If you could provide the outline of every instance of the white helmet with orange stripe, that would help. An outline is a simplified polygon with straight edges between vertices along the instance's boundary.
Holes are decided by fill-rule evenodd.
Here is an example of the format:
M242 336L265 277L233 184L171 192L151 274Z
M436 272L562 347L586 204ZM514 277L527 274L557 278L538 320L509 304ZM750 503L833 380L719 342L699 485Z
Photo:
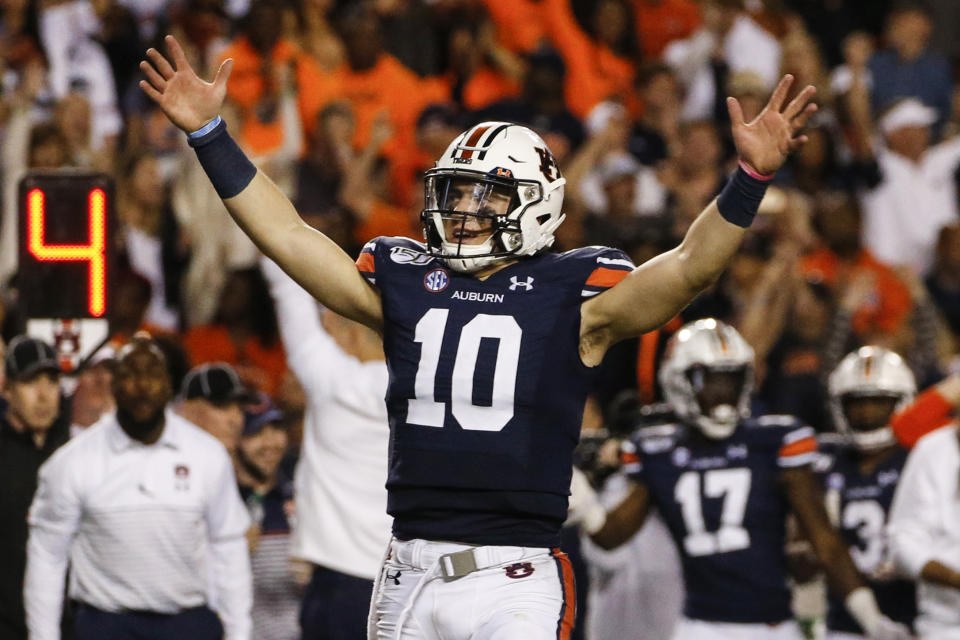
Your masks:
M847 355L830 375L828 385L830 407L837 431L844 435L861 451L875 451L894 444L895 440L890 423L891 416L911 402L916 392L916 383L913 373L899 355L888 349L876 346L865 346Z
M694 321L682 327L672 338L659 373L659 378L666 398L681 419L696 426L709 438L722 439L731 436L741 418L749 417L749 402L754 383L754 351L733 327L711 318Z
M474 272L496 261L519 256L533 256L553 245L555 231L565 217L561 212L565 181L544 141L529 128L505 122L484 122L473 127L456 138L425 177L425 207L421 214L428 253L443 259L452 269L463 272Z

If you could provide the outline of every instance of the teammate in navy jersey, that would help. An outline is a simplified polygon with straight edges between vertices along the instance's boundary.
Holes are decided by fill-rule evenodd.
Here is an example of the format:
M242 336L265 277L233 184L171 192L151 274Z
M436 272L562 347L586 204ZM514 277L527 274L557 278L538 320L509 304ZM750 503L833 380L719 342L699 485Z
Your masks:
M609 345L661 326L718 277L738 247L772 175L806 138L799 133L814 110L812 85L787 102L792 76L784 77L759 117L747 124L735 98L728 103L740 166L720 196L697 217L680 246L636 268L618 251L594 247L557 255L546 253L562 220L564 179L543 139L526 127L500 122L480 123L457 137L425 178L424 243L378 237L367 246L356 264L327 237L304 224L283 194L241 152L218 117L232 61L225 61L212 84L202 81L190 67L176 39L166 38L173 64L152 48L141 66L146 78L140 85L178 127L189 133L189 142L231 214L261 249L329 309L381 332L390 376L387 399L391 430L387 509L395 517L395 533L374 593L369 626L370 638L567 638L573 622L572 580L568 561L554 547L566 511L572 459L587 390Z
M912 581L897 576L889 553L885 531L893 496L907 457L907 450L899 445L891 426L891 417L911 402L916 390L914 376L900 356L886 348L867 346L847 355L829 377L829 401L837 432L820 435L818 458L813 468L824 484L827 510L845 542L858 569L865 575L882 611L892 619L910 626L916 615L915 585ZM827 625L833 640L862 638L863 631L836 598L830 598Z
M684 326L673 338L660 373L665 396L676 413L676 420L640 430L637 437L625 444L625 469L637 482L631 494L607 516L606 523L591 536L601 546L613 548L632 536L642 525L651 506L657 506L680 551L687 593L683 616L673 637L677 640L699 640L704 638L795 639L802 637L792 618L786 568L785 533L788 514L794 513L825 568L833 588L852 615L862 622L873 638L909 638L909 631L881 614L871 592L864 585L842 540L831 526L811 467L816 451L815 432L792 417L773 415L749 417L749 400L753 385L754 352L733 328L709 318Z

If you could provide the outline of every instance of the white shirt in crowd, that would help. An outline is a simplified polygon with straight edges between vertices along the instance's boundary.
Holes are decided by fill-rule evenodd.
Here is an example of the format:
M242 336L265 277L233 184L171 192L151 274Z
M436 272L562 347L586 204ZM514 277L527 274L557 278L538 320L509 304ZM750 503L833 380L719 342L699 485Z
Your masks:
M960 572L960 442L956 425L951 425L937 430L922 438L910 453L894 497L889 524L890 543L896 562L907 575L918 580L918 610L917 629L925 640L960 640L960 590L930 583L919 578L924 566L934 559Z
M389 372L384 361L362 362L343 351L321 325L318 306L313 297L292 280L272 261L263 258L261 264L276 306L279 327L289 366L303 386L307 400L302 447L294 482L297 514L291 548L292 556L352 576L374 580L391 535L391 520L386 511L387 493L385 488L389 431L385 400Z
M602 550L585 535L581 535L582 553L588 564L589 580L589 605L586 615L586 636L592 640L615 640L634 637L641 629L648 638L670 638L682 612L684 593L682 570L676 546L665 524L655 511L648 515L640 531L624 544L612 550ZM632 486L624 473L618 473L607 479L599 494L600 501L609 510L617 506L629 493Z
M673 69L684 88L685 99L681 109L681 116L684 121L713 120L718 88L710 62L718 46L717 35L704 27L688 38L671 42L664 51L663 60ZM725 36L721 46L722 54L731 74L746 71L758 74L771 91L780 79L781 48L777 39L744 13L736 18L731 28Z
M93 150L101 149L104 138L118 135L123 127L123 121L117 106L116 86L109 60L98 40L102 27L90 1L84 0L74 0L66 3L42 8L39 18L39 28L41 40L49 62L49 83L55 98L60 99L79 86L79 91L89 102L91 113L90 145Z
M918 274L924 274L931 266L939 233L943 227L960 222L957 200L958 196L954 174L960 163L960 136L929 148L918 164L883 147L879 150L876 157L882 176L882 181L877 187L861 193L861 205L863 213L863 240L865 245L880 261L893 266L909 266Z
M30 532L24 594L27 623L31 640L57 640L60 636L60 618L68 562L70 567L69 598L105 611L142 610L169 614L206 604L216 611L224 625L226 640L251 640L252 580L245 533L250 523L248 513L240 498L232 466L226 450L216 439L168 409L165 413L165 426L159 441L148 446L130 438L118 424L115 413L105 414L98 422L57 451L40 469L38 487L29 515Z

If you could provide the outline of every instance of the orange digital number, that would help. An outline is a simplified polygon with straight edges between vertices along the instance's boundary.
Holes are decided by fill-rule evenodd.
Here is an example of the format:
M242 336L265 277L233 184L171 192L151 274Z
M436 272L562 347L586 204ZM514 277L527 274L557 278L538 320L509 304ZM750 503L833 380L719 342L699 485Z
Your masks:
M84 245L73 244L49 245L45 243L45 195L43 190L34 187L27 194L27 235L29 252L39 261L70 262L89 262L88 291L88 308L91 315L99 318L106 312L106 195L104 190L97 188L89 191L87 207L89 242Z

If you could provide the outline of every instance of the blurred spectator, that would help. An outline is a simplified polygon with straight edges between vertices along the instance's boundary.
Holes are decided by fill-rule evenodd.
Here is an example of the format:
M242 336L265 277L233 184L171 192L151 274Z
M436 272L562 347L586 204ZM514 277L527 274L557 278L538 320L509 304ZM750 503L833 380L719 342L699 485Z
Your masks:
M909 266L918 274L925 274L931 265L938 233L941 228L959 221L957 186L954 175L960 165L960 136L931 147L932 128L937 118L935 110L914 98L906 98L894 104L879 120L879 131L883 134L884 144L874 151L872 143L873 125L866 107L865 89L861 82L854 82L847 98L858 161L865 166L866 183L861 198L864 215L863 242L880 260L890 265Z
M8 345L4 363L3 395L8 405L4 414L0 415L0 481L4 489L0 492L0 518L3 522L0 532L0 637L12 640L27 638L27 632L23 603L23 581L26 562L27 514L37 486L37 474L42 463L69 438L68 425L61 414L60 373L57 355L49 345L35 338L20 335Z
M141 39L136 17L130 8L113 0L90 0L99 22L99 31L96 35L96 39L101 45L108 59L113 73L115 90L121 112L128 113L134 109L140 100L136 83L139 79L138 62L141 58L145 49Z
M474 114L477 121L487 120L513 122L530 126L543 135L559 165L563 165L565 156L582 143L584 136L583 125L567 108L564 96L566 68L562 59L551 51L538 51L527 57L528 69L520 96L499 101Z
M250 521L239 496L230 459L219 442L165 407L172 394L162 353L152 341L139 335L118 353L113 388L117 409L63 448L41 468L38 488L29 516L30 533L24 595L30 639L58 639L65 591L74 603L73 627L75 640L190 638L201 640L246 640L250 638L251 574L244 534ZM65 589L68 562L70 571L69 591Z
M97 350L83 367L75 375L76 386L70 398L70 435L74 438L96 422L105 414L116 409L111 389L114 348L108 344Z
M850 33L859 31L873 37L879 36L883 28L884 19L895 0L846 0L842 2L811 2L807 0L787 0L783 3L802 17L810 34L817 39L821 50L831 66L839 64L843 58L844 41Z
M960 475L960 432L955 422L922 437L909 455L894 498L889 521L889 535L893 556L900 569L909 577L918 581L917 603L919 611L916 626L922 638L951 637L960 624L960 528L956 519L945 515L957 513L960 506L958 479Z
M448 64L443 79L451 85L451 99L467 110L479 110L501 99L518 95L525 70L522 59L497 42L493 23L489 19L469 18L462 16L463 20L455 20L451 26L448 38Z
M253 638L260 640L300 640L298 614L302 593L290 570L290 521L294 518L293 483L281 466L288 444L288 435L282 412L275 407L267 396L260 394L257 402L244 410L244 424L235 462L240 492L250 514L254 534L247 537L252 541L251 564L253 579Z
M327 311L321 320L315 300L272 262L264 259L260 262L276 304L278 321L291 368L303 386L307 401L301 457L295 473L295 496L298 507L290 555L309 564L309 580L301 611L301 624L304 638L364 638L370 595L390 535L390 518L386 513L386 455L389 433L384 397L388 376L380 338L371 330Z
M607 551L594 544L587 536L581 535L582 550L589 569L589 592L587 612L585 621L586 637L592 640L623 640L642 628L652 638L670 638L683 609L683 580L676 548L662 519L654 514L643 528L621 547ZM608 509L616 506L629 491L629 482L623 473L617 473L604 481L599 493L601 504Z
M30 60L20 74L19 81L12 95L2 95L2 103L6 110L6 122L0 134L0 167L2 171L3 210L0 225L0 284L4 284L17 270L18 222L18 207L17 198L19 182L29 169L52 169L68 165L71 161L69 145L62 131L55 124L39 122L34 112L34 106L46 84L46 69L41 60L35 58Z
M329 16L331 10L336 3L332 0L309 0L300 4L300 46L319 66L324 72L332 72L345 62L345 53L343 44L330 21Z
M434 166L436 158L441 157L449 145L462 131L462 115L454 105L447 103L429 104L418 115L414 136L415 146L406 150L404 154L394 159L391 174L391 198L397 203L415 207L414 199L419 202L423 199L422 184L418 177ZM419 210L415 210L416 220L419 215Z
M743 0L707 0L702 4L703 26L688 38L672 42L664 52L664 61L674 69L686 95L682 112L684 120L710 119L717 115L723 118L724 79L726 72L753 71L761 77L768 91L774 87L779 78L781 59L780 46L776 39L753 20L743 9Z
M940 230L933 266L929 275L926 280L926 285L933 300L945 318L950 329L959 341L960 339L960 224L954 224Z
M334 208L338 203L337 199L344 170L353 162L354 154L351 145L354 129L353 111L347 101L336 101L323 108L317 115L317 124L312 130L305 155L298 164L297 171L296 201L300 212L322 212Z
M874 54L869 63L872 84L871 93L871 102L874 113L883 113L896 100L912 97L920 99L926 105L936 110L935 119L939 129L950 113L951 107L952 81L949 66L944 58L928 50L933 25L929 14L921 4L912 2L893 9L887 18L886 37L889 48Z
M723 149L716 127L712 122L704 120L685 123L680 127L678 139L680 144L676 155L668 161L658 175L659 180L674 196L673 208L675 220L678 226L675 232L680 237L699 211L718 194L726 181L726 174L721 164L723 157Z
M571 112L583 119L597 103L612 98L626 101L632 97L632 85L635 72L632 60L637 56L635 34L630 27L633 21L630 8L625 0L599 0L592 4L590 17L591 33L585 33L575 19L569 0L543 0L542 14L546 20L547 32L552 43L562 57L566 68L566 103Z
M211 363L197 366L189 371L182 382L178 412L180 416L209 433L221 442L230 455L235 458L243 426L243 413L242 406L255 399L242 384L236 372L226 363Z
M593 135L572 158L566 171L568 202L568 209L582 208L587 215L583 222L584 228L583 243L606 243L610 246L626 248L650 226L649 218L665 214L668 193L651 168L643 166L627 152L629 125L625 109L618 104L602 103L594 109L588 122Z
M294 42L282 37L283 25L283 4L278 0L255 0L243 20L243 31L220 55L220 61L232 57L234 65L227 87L228 102L237 111L240 127L239 141L251 154L261 162L279 152L285 156L300 153L300 122L291 122L296 97L291 91L295 81L306 80L309 64ZM311 88L323 82L311 77ZM304 106L300 104L298 116L302 117Z
M383 26L371 2L363 0L349 4L340 23L340 30L346 47L347 63L337 74L342 88L342 96L348 100L353 108L356 125L353 142L356 147L361 147L369 142L372 126L379 113L386 111L394 128L394 137L386 151L388 155L409 142L409 136L418 115L425 104L446 100L446 93L428 90L433 86L423 83L417 76L383 48Z
M421 77L434 75L439 72L438 37L435 15L428 7L428 3L421 0L381 0L375 4L383 29L385 49L405 66Z
M872 252L861 244L861 213L852 198L841 194L821 195L815 220L823 244L802 259L800 268L806 279L826 284L850 314L853 329L861 341L867 344L891 345L891 341L903 327L911 307L911 297L906 287L889 267L878 261Z
M117 211L123 248L131 270L148 280L151 286L151 298L144 320L147 324L165 331L174 331L179 328L180 280L189 255L172 210L167 190L160 177L157 158L150 152L138 152L120 162L117 201Z
M423 198L415 198L410 206L402 207L392 205L389 201L389 187L386 161L378 157L378 151L391 133L384 113L373 125L370 141L360 154L348 165L340 190L340 201L352 212L355 222L354 239L358 247L372 238L380 236L394 236L415 237L419 236L419 214L423 207Z
M482 0L497 27L498 40L506 47L513 52L526 54L531 52L541 45L547 38L547 32L543 14L543 6L540 0L516 0L512 2L503 2L499 0Z
M276 322L268 292L261 275L256 269L231 271L220 295L216 313L211 324L198 326L188 330L182 341L192 363L224 362L233 366L243 381L253 389L269 394L275 393L278 382L286 369L283 348L278 338Z
M89 125L83 128L89 132L89 149L94 152L102 152L107 158L114 151L123 123L117 104L116 84L109 61L99 41L101 24L89 0L70 0L63 2L46 4L40 13L39 23L41 38L49 65L49 81L53 96L60 100L75 92L89 104Z
M632 5L636 26L636 31L644 60L659 59L667 45L672 41L689 37L701 24L699 5L693 0L633 0Z
M680 105L681 96L673 73L668 66L658 63L654 63L639 69L637 82L638 96L641 102L641 113L630 134L628 149L643 165L655 166L676 152L679 145Z

